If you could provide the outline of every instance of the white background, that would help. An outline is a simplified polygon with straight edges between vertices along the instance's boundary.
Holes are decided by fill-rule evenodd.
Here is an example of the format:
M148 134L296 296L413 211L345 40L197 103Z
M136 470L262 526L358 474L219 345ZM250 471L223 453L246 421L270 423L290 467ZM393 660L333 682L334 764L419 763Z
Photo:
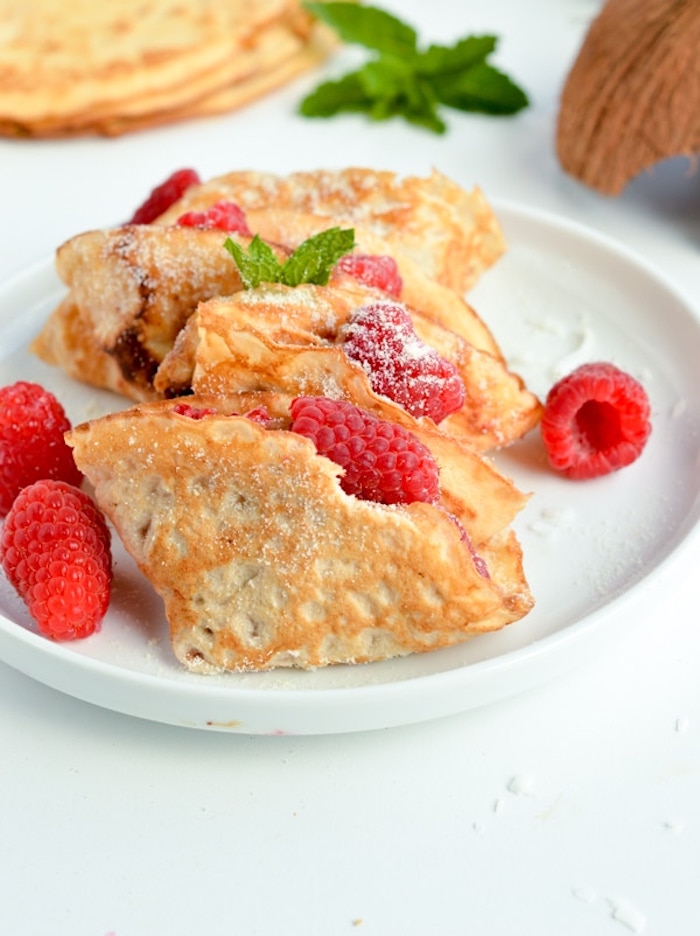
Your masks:
M0 664L0 932L21 936L222 936L226 934L328 936L356 933L368 936L487 936L649 933L660 936L693 933L698 928L697 872L700 867L700 716L697 549L681 553L660 594L624 634L564 677L493 705L425 724L341 736L253 737L181 729L124 716L71 699ZM294 107L320 76L309 76L235 115L106 140L0 141L1 280L52 254L57 245L76 232L125 219L153 186L175 168L194 165L204 178L239 167L285 171L323 166L368 165L425 175L434 166L468 186L479 184L489 195L556 212L618 240L661 274L700 310L700 182L685 160L673 160L632 184L619 199L605 199L562 174L553 146L558 94L598 3L589 0L492 0L487 4L399 0L384 5L409 20L426 40L447 42L470 32L494 32L501 37L496 61L529 90L532 107L512 120L449 113L450 132L441 138L395 123L371 126L357 117L317 123L295 117ZM340 71L355 57L348 53L327 69Z

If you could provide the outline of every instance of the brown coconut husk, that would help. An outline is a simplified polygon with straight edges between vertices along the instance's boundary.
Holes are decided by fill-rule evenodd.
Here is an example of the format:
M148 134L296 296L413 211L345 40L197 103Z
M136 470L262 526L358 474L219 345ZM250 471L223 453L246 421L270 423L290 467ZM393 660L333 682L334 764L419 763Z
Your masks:
M618 195L633 178L660 161L675 156L692 157L700 152L700 2L696 0L609 0L591 26L566 81L561 98L556 137L557 154L563 170L605 195Z

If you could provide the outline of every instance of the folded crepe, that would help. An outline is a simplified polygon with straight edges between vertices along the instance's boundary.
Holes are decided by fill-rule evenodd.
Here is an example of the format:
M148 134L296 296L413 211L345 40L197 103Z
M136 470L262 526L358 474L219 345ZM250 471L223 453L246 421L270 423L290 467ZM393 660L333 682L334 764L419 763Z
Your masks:
M220 201L233 201L246 212L251 229L267 240L293 244L294 229L282 225L295 223L290 212L330 219L333 224L358 228L385 241L400 267L404 259L409 260L432 280L449 287L461 295L473 286L481 274L501 256L506 246L502 230L487 199L477 186L468 191L435 169L428 177L402 176L392 171L350 167L338 170L324 169L291 173L286 176L250 171L231 172L188 189L180 199L163 213L156 223L171 224L184 212L205 209Z
M401 310L409 314L418 341L449 363L464 386L464 404L438 421L440 430L461 439L482 452L503 446L525 435L539 420L541 406L537 398L491 354L480 351L427 315L357 286L304 284L293 288L276 284L240 291L228 298L217 298L200 304L157 371L153 385L168 397L188 392L225 394L235 391L274 390L293 395L322 395L345 399L394 422L412 423L402 400L394 402L383 392L376 392L370 367L349 357L344 348L357 314L367 310L381 320L385 310ZM439 381L433 377L423 388L432 395L440 391ZM413 340L407 354L414 359L421 351Z
M78 465L94 486L96 499L114 524L124 544L164 602L174 654L186 668L202 673L368 662L450 646L521 619L533 605L523 572L520 546L509 525L526 498L482 458L450 438L415 424L415 436L432 451L440 467L440 502L386 506L345 493L339 482L343 469L316 451L313 442L289 429L289 397L275 392L189 397L138 405L77 427L67 436ZM263 406L270 420L264 426L251 415Z

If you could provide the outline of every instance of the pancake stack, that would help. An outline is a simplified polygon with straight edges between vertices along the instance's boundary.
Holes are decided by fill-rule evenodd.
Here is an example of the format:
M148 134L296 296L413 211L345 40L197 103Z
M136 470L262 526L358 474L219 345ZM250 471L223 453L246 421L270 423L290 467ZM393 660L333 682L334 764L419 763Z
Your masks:
M116 135L169 122L232 110L275 88L322 61L333 48L332 34L306 14L296 0L228 0L224 4L213 0L145 0L136 4L117 0L23 0L0 0L0 134L7 136L62 137L80 134Z

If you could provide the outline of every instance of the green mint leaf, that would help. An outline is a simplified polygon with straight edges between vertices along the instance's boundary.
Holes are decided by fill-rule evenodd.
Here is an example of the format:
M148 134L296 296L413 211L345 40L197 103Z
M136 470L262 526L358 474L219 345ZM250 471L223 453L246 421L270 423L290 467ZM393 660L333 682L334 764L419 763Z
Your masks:
M435 97L431 85L423 80L412 71L395 62L388 63L383 61L369 63L361 70L360 75L368 93L374 91L372 105L368 112L370 118L376 121L399 117L412 124L439 134L445 133L446 126L437 113Z
M280 283L290 286L296 286L302 283L326 284L337 261L352 250L355 244L354 230L335 227L310 237L296 248L283 264L279 262L272 248L257 235L251 241L247 249L229 237L224 241L224 246L237 264L244 288L248 289L257 287L262 283Z
M410 87L414 80L414 74L411 68L401 61L393 58L381 58L366 63L356 74L366 96L370 101L387 100L396 98L410 94Z
M324 82L301 102L300 111L306 117L328 118L341 113L365 113L372 121L381 121L396 117L405 119L411 123L440 134L445 132L446 126L437 113L435 107L435 96L430 85L395 60L380 59L366 63L362 68L335 81Z
M376 121L397 117L436 133L445 133L446 125L438 111L439 104L464 111L473 111L494 115L512 115L530 104L526 93L506 75L487 63L488 56L496 49L497 37L490 35L466 36L451 46L431 45L423 51L419 49L415 30L392 15L378 8L360 3L334 2L327 3L305 2L307 10L335 30L343 41L362 45L376 53L374 58L357 70L337 80L323 83L302 101L299 112L306 117L331 117L344 112L361 112Z
M377 51L383 54L403 55L416 51L417 35L414 29L399 19L384 10L371 6L365 6L357 3L337 2L323 3L307 2L303 4L311 14L324 22L334 30L342 41L352 44L358 44Z
M402 118L411 124L438 134L444 133L447 128L432 102L425 97L413 98L406 95L391 99L377 100L369 113L370 118L376 121L385 120L396 117Z
M302 100L300 107L300 113L307 117L330 117L342 112L369 112L372 105L372 100L367 94L357 72L352 72L337 80L324 82Z
M228 237L224 243L224 246L232 256L238 267L244 287L248 289L257 287L263 282L279 282L282 268L272 249L256 234L250 243L247 251L239 244Z
M450 75L433 80L432 85L440 102L450 107L464 111L473 111L493 115L508 115L516 113L527 106L529 102L526 93L507 76L491 65L483 63L475 66L464 73Z
M353 249L355 243L354 230L335 227L316 234L302 243L287 260L283 266L280 282L290 286L295 286L302 283L327 284L332 270L338 260Z
M400 115L408 122L439 135L443 134L447 131L447 126L438 113L434 106L427 106L423 109L405 109Z
M482 36L469 36L459 41L453 46L449 47L438 45L431 45L421 54L416 64L416 68L419 73L426 76L441 75L464 71L478 64L485 62L486 58L495 50L497 43L497 37L489 35Z

